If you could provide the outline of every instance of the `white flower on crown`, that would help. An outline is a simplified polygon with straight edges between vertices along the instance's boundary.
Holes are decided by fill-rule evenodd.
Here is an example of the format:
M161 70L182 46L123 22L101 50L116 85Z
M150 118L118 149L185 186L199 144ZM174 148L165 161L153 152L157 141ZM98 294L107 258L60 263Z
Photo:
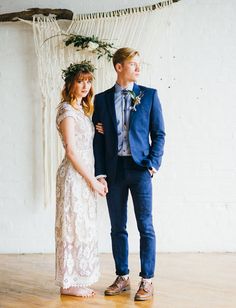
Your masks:
M87 46L87 48L89 51L93 51L98 48L96 47L99 47L99 44L95 43L90 41Z

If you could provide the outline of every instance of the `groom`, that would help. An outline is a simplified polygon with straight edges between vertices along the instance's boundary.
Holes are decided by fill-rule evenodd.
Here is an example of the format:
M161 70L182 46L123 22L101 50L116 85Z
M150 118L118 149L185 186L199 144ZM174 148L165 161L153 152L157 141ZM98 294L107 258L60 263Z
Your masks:
M116 84L111 88L95 96L93 121L97 128L100 122L103 129L96 129L94 140L95 172L98 179L105 185L107 192L107 201L111 225L112 250L115 263L117 279L105 291L105 295L116 295L130 289L128 258L128 234L126 229L127 219L127 206L128 192L131 192L140 240L141 280L139 288L135 296L135 300L147 300L152 298L153 294L152 278L154 274L156 250L155 246L156 242L152 219L152 184L151 179L160 166L163 152L165 134L161 106L155 89L145 87L135 84L140 72L140 59L139 52L130 48L121 48L116 51L113 57L113 64L117 74Z

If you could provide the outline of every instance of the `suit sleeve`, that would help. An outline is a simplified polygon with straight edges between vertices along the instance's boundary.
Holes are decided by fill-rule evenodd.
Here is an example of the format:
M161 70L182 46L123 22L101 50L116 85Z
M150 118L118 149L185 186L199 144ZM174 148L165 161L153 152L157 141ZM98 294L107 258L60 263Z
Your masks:
M95 176L102 175L106 175L105 160L105 139L104 134L102 134L98 133L95 128L95 133L93 142L93 146L95 161ZM94 111L92 119L94 126L98 123L102 123L101 110L101 108L99 108L99 104L103 103L102 102L100 98L96 96L95 95L94 106Z
M154 92L152 106L150 117L150 128L151 146L149 156L151 164L151 166L158 170L161 164L161 162L164 150L165 136L164 120L163 118L161 105L158 96L156 89Z

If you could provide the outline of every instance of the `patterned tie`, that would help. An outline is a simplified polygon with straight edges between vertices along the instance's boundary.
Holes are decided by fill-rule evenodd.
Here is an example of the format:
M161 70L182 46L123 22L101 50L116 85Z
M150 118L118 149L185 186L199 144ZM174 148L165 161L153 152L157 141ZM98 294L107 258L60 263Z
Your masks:
M127 89L123 89L122 92L123 97L124 101L124 126L128 127L127 126L129 119L128 107L128 103L129 91Z

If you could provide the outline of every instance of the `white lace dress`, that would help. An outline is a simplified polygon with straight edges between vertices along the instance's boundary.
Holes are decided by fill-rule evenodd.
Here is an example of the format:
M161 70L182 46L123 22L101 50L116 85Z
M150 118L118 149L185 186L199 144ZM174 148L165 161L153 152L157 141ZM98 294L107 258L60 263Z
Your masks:
M85 286L89 286L98 280L99 274L99 267L96 226L96 195L89 187L84 179L73 167L65 156L57 171L56 194L56 215L55 230L56 252L56 284L64 288ZM77 154L91 173L94 174L93 140L94 132L94 128L92 122L84 113L82 108L77 111L72 106L67 103L62 103L59 108L56 119L57 128L64 147L63 139L59 129L59 125L62 120L67 117L72 117L75 122L75 134Z

